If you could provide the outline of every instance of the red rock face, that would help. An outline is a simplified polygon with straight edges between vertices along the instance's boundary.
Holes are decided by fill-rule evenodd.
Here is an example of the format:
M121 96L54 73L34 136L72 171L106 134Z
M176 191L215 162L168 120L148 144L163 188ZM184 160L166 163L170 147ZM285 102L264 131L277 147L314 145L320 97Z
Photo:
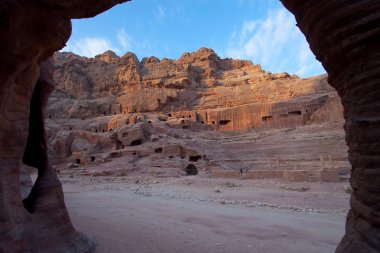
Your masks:
M379 252L380 246L380 175L379 171L380 161L380 135L379 102L380 87L379 82L380 50L380 31L379 27L380 17L380 2L375 0L361 1L332 0L308 1L282 0L283 4L294 14L301 30L305 35L313 52L322 63L329 75L329 82L338 92L341 97L344 109L346 140L349 147L349 159L352 165L351 176L351 184L353 191L350 202L351 208L346 221L346 234L335 252Z
M140 62L133 53L128 53L120 58L110 51L92 58L81 57L70 53L58 53L54 54L55 66L54 78L57 83L57 88L50 99L48 112L52 119L59 119L66 122L79 118L83 120L104 116L114 116L138 112L147 113L167 113L174 117L185 118L191 121L201 123L210 129L221 130L242 130L293 127L307 124L311 122L322 122L342 119L342 110L338 95L328 83L326 75L307 79L302 79L286 73L272 74L261 69L260 65L255 65L248 61L219 58L212 49L202 48L192 53L184 53L179 60L164 59L161 61L154 57L145 58Z
M95 247L95 242L91 239L75 230L69 219L63 199L62 187L50 164L47 154L46 140L44 126L44 112L48 97L54 87L52 80L52 63L40 64L45 61L56 51L63 47L71 34L71 18L81 18L93 16L123 1L97 1L93 0L73 1L13 1L8 0L0 2L0 35L2 39L0 45L2 56L0 60L0 199L0 252L92 252ZM22 162L38 169L38 178L28 198L21 200L19 178L20 168Z
M152 123L153 132L171 132L178 128L193 131L213 130L224 131L236 131L280 129L291 129L301 126L337 121L343 122L342 108L338 94L327 82L327 76L323 75L306 79L284 73L273 74L262 70L260 66L248 61L228 59L220 59L212 49L202 48L194 52L183 54L178 60L160 59L153 57L145 58L140 62L132 52L120 57L109 51L92 58L83 57L70 53L58 53L54 55L55 69L54 78L58 86L50 98L47 110L49 117L47 121L49 141L52 148L51 156L55 164L75 162L77 158L85 164L91 163L91 157L106 156L110 153L128 146L134 141L141 140L145 143L150 140L141 136L150 134L133 127L138 122ZM338 159L348 159L344 148ZM320 149L321 154L330 149L325 147ZM319 160L319 155L309 154L309 156ZM333 133L335 124L329 124ZM286 168L295 168L288 164ZM213 155L210 149L208 155ZM330 150L336 149L331 145Z

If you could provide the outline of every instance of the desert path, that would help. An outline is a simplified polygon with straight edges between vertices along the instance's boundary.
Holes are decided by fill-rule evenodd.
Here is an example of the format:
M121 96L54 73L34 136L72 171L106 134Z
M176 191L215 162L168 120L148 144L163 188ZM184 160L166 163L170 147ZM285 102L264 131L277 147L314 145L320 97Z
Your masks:
M237 205L224 205L216 203L191 201L180 199L167 198L160 196L145 196L136 194L132 191L123 191L116 188L101 189L69 184L64 184L65 200L71 219L77 229L97 238L99 245L96 253L185 253L189 252L210 253L234 253L263 252L270 253L281 252L286 253L295 252L322 253L333 252L344 233L345 215L316 214L312 213L300 213L270 208L257 207L253 208Z

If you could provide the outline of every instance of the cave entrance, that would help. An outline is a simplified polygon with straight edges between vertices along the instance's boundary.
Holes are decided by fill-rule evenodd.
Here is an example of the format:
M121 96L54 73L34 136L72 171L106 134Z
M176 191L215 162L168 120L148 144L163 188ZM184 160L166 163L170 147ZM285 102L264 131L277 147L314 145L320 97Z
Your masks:
M130 143L130 146L137 146L142 144L142 140L138 139L133 141Z
M76 159L75 161L75 165L76 164L80 165L81 164L81 160L80 159Z
M232 121L230 120L225 119L223 120L219 120L219 125L227 125Z
M163 148L162 147L158 147L160 148L156 148L155 151L154 149L155 153L162 153L163 152Z
M262 121L266 122L264 121L269 121L273 119L273 116L264 116L262 117Z
M196 175L198 174L198 170L196 166L194 164L190 164L188 165L187 165L185 169L186 175Z
M189 161L191 161L196 162L201 159L201 156L199 155L195 155L193 156L189 156Z
M302 112L300 111L292 111L287 114L291 115L302 115Z
M122 142L121 141L117 141L116 146L116 150L124 149L124 146Z

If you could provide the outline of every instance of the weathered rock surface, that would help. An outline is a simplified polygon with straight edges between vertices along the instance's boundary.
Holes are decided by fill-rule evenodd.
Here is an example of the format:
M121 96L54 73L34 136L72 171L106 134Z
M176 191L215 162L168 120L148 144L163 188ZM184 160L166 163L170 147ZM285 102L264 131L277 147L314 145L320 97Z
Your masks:
M380 2L375 0L363 1L328 0L316 1L306 1L282 0L285 6L295 15L299 28L305 35L312 50L328 72L329 82L338 92L341 97L344 111L346 138L349 149L349 159L352 165L351 176L351 184L353 191L350 202L352 206L347 218L345 235L336 251L348 253L353 252L380 252L380 183L379 167L380 163L380 137L379 102L380 87L379 82L380 50L380 31L379 27L380 13Z
M142 112L162 112L172 116L179 117L210 126L209 129L224 130L245 130L250 129L290 127L306 124L311 118L335 120L342 120L342 110L337 93L327 83L326 76L304 79L284 73L272 74L262 70L260 66L247 61L220 58L210 49L202 48L195 52L183 54L179 60L159 59L153 57L145 58L140 62L133 53L128 53L120 58L110 51L92 58L81 57L70 53L56 53L54 57L56 66L55 77L58 86L51 98L48 113L51 118L78 118L85 119L109 115L115 115ZM324 106L324 113L318 110Z
M45 111L48 97L54 87L52 80L52 66L48 61L41 69L41 64L49 58L56 51L63 48L71 33L71 19L90 17L102 12L117 4L126 1L122 0L102 1L92 0L70 1L51 0L37 1L6 0L0 2L0 53L0 185L0 252L10 253L19 252L92 252L95 247L95 242L87 236L76 231L71 223L64 203L62 187L48 159L46 137L44 126ZM19 176L22 162L28 165L34 167L38 170L38 177L29 196L25 199L21 199Z
M186 175L186 166L196 162L200 176L250 178L283 178L293 181L338 181L348 176L348 164L342 126L343 116L339 96L328 84L326 75L305 79L285 73L271 74L248 61L219 58L211 49L202 48L195 52L183 54L179 60L159 59L153 57L145 58L140 62L132 52L120 57L109 51L92 58L87 58L68 53L56 53L54 57L56 66L55 77L58 88L50 98L48 111L49 141L53 147L51 155L56 163L70 164L75 163L84 165L85 174L149 173L158 176L173 176ZM124 168L89 169L85 167L95 165L120 156L127 156L130 160ZM235 137L226 131L242 131Z

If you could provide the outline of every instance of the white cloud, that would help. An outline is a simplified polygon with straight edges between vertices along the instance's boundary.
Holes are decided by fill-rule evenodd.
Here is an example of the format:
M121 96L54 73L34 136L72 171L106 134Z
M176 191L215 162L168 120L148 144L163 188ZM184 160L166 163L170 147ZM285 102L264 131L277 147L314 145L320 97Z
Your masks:
M163 7L162 6L158 6L156 15L156 19L160 21L161 20L165 18L166 14L166 13Z
M101 54L108 50L113 50L116 54L121 55L129 51L137 50L141 48L143 49L149 47L149 41L144 40L141 44L134 41L133 37L126 32L124 28L120 28L116 35L116 39L114 36L111 40L107 38L89 37L80 38L75 40L71 39L66 47L61 50L64 51L69 51L79 55L89 57L93 57L96 55Z
M147 50L151 50L153 46L152 43L148 39L144 39L140 41L136 41L133 37L126 32L124 28L123 28L118 31L117 36L117 40L119 44L122 49L122 53L120 54L124 54L129 51L135 53L136 55L140 55Z
M315 57L309 48L309 47L306 41L304 42L306 43L301 43L298 54L298 59L300 67L296 73L297 75L301 76L305 76L309 72L311 72L316 69L320 66L319 62L316 62Z
M243 25L241 33L242 37L245 38L248 34L254 30L257 25L257 22L253 21L247 21L243 23Z
M79 55L89 57L93 57L106 51L109 50L116 51L114 52L118 53L121 51L117 48L113 47L111 42L107 39L103 38L87 37L76 40L75 40L69 43L66 47L61 50L64 51L69 51Z
M284 9L270 10L264 20L255 20L245 21L239 30L232 33L228 48L225 54L230 57L237 58L249 59L256 63L262 64L263 68L272 72L281 72L286 71L290 73L295 73L301 76L305 76L315 74L322 73L323 70L319 62L316 61L314 56L311 52L307 43L303 35L296 26L296 22L293 16Z
M117 34L117 39L120 45L122 46L123 50L124 51L128 51L132 50L133 45L133 41L132 37L128 34L126 32L124 29L121 29Z

